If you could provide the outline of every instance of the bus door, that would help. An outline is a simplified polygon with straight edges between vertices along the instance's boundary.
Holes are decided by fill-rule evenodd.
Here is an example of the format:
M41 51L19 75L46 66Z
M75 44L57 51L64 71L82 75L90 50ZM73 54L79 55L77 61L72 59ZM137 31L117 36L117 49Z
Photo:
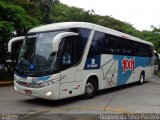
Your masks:
M70 37L65 37L62 41L62 48L61 65L61 76L60 93L60 98L63 98L72 96L80 93L80 85L81 75L81 71L77 71L77 67L76 66L78 63L80 59L80 52L78 49L80 45L79 43L78 45L79 40L78 36L68 36Z

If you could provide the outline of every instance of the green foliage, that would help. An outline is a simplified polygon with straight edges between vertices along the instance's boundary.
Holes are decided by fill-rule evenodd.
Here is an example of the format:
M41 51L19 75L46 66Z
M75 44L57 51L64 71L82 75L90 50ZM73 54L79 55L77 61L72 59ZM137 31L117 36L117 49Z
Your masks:
M160 77L160 71L157 71L156 74L157 75Z
M15 29L19 35L27 33L26 32L26 31L35 26L38 24L38 21L26 14L25 10L20 6L15 5L11 4L9 4L5 2L0 1L0 9L1 13L0 14L0 18L2 21L6 21L12 23Z
M10 69L10 65L7 64L6 61L10 56L8 55L7 51L7 47L8 41L13 37L13 33L15 30L18 36L23 35L25 35L28 30L38 25L39 24L38 20L37 20L26 13L25 9L22 6L16 5L12 3L7 0L2 0L4 1L0 1L0 34L0 55L1 53L0 59L0 63L5 65L5 66L9 71ZM13 2L15 0L11 1ZM19 48L19 47L20 46L16 47Z
M74 7L68 7L68 6L61 3L59 4L53 5L52 9L51 18L52 22L68 22L75 21L88 22L97 24L114 29L131 35L142 38L140 31L137 30L129 24L124 22L122 22L113 18L109 16L104 16L96 15L94 12L94 10L89 10L87 11L83 9Z
M11 35L12 37L12 31L14 31L14 27L12 23L11 22L1 21L0 22L0 61L1 65L3 63L5 66L6 62L5 60L8 58L7 51L7 45L8 41L10 38Z
M0 21L0 33L1 39L6 40L8 38L9 40L8 36L11 36L13 31L15 30L12 22ZM7 42L9 41L4 41Z
M141 32L141 33L143 37L143 39L147 40L148 41L153 43L154 45L155 50L159 53L160 53L160 32L159 34L160 28L158 29L157 27L156 30L154 29L151 31L149 31L145 30Z
M89 13L89 12L79 8L72 7L68 7L67 5L62 4L58 4L54 6L53 7L53 11L51 16L52 20L52 21L57 22L64 22L71 21L69 22L74 21L85 21L92 22L92 19Z

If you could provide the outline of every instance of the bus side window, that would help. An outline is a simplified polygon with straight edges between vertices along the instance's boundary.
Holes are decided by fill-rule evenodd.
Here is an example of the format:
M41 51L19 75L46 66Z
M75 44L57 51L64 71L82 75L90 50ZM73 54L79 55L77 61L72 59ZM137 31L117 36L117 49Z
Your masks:
M74 58L73 60L74 56L74 52L73 54L74 49L73 42L71 38L72 37L67 37L63 39L64 45L63 47L62 60L61 62L62 66L71 66L74 62Z
M96 31L94 34L90 47L88 55L89 58L94 57L94 56L102 54L104 51L105 48L106 50L106 44L102 43L104 42L106 37L105 33L100 32Z
M61 64L64 70L65 69L71 66L72 66L78 62L80 58L81 54L80 50L79 52L78 50L79 50L81 45L79 41L80 41L79 37L77 36L71 36L64 38L63 41L64 42L62 50L63 51L62 54Z
M120 43L119 45L120 42L119 37L111 35L108 35L107 40L108 38L108 46L107 44L108 48L108 52L106 53L111 54L115 54L119 55L120 53L120 48L119 47Z

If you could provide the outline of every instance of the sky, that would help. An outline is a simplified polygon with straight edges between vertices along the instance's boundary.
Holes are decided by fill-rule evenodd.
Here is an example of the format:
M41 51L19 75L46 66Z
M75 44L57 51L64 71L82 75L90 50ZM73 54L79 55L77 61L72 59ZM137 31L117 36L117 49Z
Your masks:
M159 28L160 22L160 0L60 0L63 4L67 4L69 6L73 6L85 9L85 10L89 10L93 9L94 10L96 14L103 15L107 15L112 16L112 17L122 21L125 22L132 24L133 26L134 27L139 30L151 30L151 25L155 26Z

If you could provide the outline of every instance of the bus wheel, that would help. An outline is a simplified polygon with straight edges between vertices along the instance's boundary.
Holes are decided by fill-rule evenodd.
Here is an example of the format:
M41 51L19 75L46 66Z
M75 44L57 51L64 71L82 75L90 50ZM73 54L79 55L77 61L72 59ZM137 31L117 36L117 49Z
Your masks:
M84 96L86 99L90 99L94 97L96 93L98 88L97 87L96 81L92 78L90 78L87 82L85 86L85 91Z
M144 81L145 77L143 72L141 72L138 84L141 85L145 82Z

